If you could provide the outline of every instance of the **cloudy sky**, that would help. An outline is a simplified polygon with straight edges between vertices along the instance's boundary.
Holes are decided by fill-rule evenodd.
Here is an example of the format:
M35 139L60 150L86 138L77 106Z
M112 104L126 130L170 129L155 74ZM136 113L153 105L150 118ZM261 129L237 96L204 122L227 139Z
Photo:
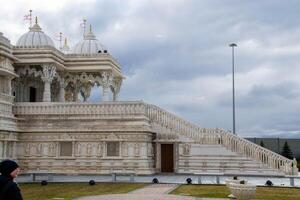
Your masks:
M120 100L142 100L148 103L155 104L172 112L203 127L218 127L232 130L232 83L231 50L228 44L233 42L237 43L236 54L236 125L237 133L245 137L253 136L258 137L266 136L273 137L300 137L300 11L300 1L294 0L255 0L251 1L231 0L99 0L68 0L34 1L0 0L0 31L15 44L18 38L28 30L28 23L23 20L23 16L32 8L34 16L39 16L39 23L44 31L54 40L60 31L68 38L71 47L82 39L82 29L79 25L84 17L93 25L93 30L97 37L120 63L126 79L123 84L120 96Z

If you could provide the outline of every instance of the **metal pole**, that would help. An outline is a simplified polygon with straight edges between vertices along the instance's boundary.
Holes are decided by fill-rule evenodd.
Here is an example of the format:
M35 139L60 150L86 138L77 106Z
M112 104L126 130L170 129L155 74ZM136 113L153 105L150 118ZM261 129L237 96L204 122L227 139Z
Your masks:
M234 70L235 72L234 67L234 47L236 47L238 46L234 43L233 43L228 46L232 47L232 92L233 108L233 134L237 135L236 134L235 125L235 83Z

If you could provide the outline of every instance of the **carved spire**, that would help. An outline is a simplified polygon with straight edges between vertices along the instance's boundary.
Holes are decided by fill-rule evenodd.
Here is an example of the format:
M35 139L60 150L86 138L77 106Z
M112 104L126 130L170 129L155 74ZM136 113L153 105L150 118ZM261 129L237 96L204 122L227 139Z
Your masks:
M37 32L42 30L40 26L38 24L38 17L35 17L35 24L30 28L30 32L31 31Z

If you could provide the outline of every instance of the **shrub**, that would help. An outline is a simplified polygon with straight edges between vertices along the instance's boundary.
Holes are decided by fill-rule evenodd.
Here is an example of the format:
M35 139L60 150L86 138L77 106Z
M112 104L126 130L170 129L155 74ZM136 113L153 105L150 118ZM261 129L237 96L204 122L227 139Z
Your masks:
M42 186L45 186L49 183L45 180L42 180L41 183Z
M284 145L282 150L281 155L284 156L289 159L293 159L293 153L290 148L287 142L287 140Z
M94 185L97 183L93 180L90 180L89 183L89 185L93 186Z
M267 180L265 184L267 186L273 186L273 185L272 181L268 180Z
M152 181L152 183L157 184L159 183L158 179L156 178L155 177Z
M191 184L192 183L192 179L191 178L187 178L186 181L187 184Z

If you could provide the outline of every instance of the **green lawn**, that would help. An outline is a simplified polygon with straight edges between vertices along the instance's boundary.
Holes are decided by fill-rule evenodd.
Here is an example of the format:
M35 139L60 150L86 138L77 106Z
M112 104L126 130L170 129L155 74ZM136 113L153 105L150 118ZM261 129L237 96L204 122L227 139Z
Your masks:
M55 198L64 198L64 200L70 200L77 197L93 195L110 194L123 193L127 193L131 191L145 186L147 184L119 183L98 183L93 186L88 185L88 183L50 183L46 186L42 186L36 183L28 184L21 184L19 185L21 189L24 200L47 200Z
M198 197L207 197L222 198L226 198L230 193L229 188L228 190L226 186L212 185L182 185L172 192L172 194L183 195L193 196ZM300 199L300 188L293 188L271 187L258 187L257 190L256 195L254 199L259 200L292 200Z

